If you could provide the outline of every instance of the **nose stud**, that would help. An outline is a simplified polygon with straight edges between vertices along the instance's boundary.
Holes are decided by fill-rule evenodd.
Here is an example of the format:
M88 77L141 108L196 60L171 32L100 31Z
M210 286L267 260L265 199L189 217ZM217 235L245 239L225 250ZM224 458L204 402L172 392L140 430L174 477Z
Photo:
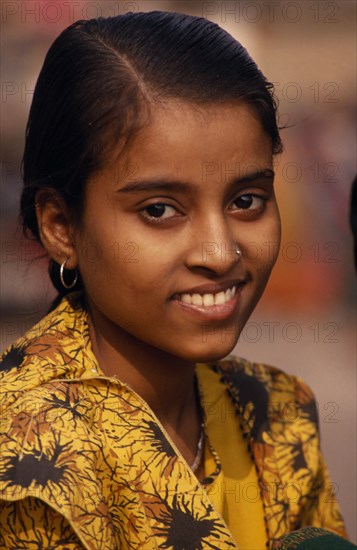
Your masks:
M237 256L237 260L241 257L242 253L238 246L237 247L236 252Z

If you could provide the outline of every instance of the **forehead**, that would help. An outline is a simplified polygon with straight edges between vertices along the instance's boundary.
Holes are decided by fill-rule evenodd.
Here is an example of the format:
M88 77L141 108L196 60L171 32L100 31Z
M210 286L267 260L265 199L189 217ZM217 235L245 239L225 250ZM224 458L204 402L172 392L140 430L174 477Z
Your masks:
M152 109L149 123L138 134L128 152L132 155L145 154L156 157L171 154L188 157L212 157L217 155L230 156L234 150L236 158L253 154L271 144L271 139L265 133L260 122L251 107L243 103L202 106L191 105L186 103L173 102L160 105Z
M141 178L163 177L168 176L185 181L195 181L202 180L202 175L206 172L213 174L232 171L244 173L272 167L272 146L271 139L263 129L261 123L251 107L245 103L199 106L173 101L156 105L150 109L150 115L146 124L139 130L130 143L120 154L108 169L122 175L122 183L126 183L130 177Z

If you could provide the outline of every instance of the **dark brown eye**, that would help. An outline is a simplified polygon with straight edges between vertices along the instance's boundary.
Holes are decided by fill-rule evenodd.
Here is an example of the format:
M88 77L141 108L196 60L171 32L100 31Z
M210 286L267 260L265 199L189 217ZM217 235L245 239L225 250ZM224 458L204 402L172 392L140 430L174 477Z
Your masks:
M251 207L253 203L253 195L247 194L248 195L243 195L237 198L234 202L234 203L238 208L243 209L247 209Z
M253 212L258 212L263 211L267 198L253 194L245 194L238 197L233 201L233 205L232 210L243 210Z
M175 217L179 214L176 208L168 204L158 202L149 205L142 209L140 213L146 220L155 222L156 221L167 220Z
M157 203L149 206L145 208L145 210L149 215L150 217L159 218L163 216L165 212L166 206L166 205L161 203Z

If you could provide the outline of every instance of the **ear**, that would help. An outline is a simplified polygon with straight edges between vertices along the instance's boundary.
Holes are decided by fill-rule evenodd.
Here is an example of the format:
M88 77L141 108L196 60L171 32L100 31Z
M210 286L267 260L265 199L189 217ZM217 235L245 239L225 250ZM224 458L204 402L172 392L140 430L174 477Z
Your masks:
M74 226L71 220L69 209L60 195L51 189L41 189L36 196L36 213L41 241L51 258L59 264L66 260L66 269L74 269L77 265L77 256L74 244Z

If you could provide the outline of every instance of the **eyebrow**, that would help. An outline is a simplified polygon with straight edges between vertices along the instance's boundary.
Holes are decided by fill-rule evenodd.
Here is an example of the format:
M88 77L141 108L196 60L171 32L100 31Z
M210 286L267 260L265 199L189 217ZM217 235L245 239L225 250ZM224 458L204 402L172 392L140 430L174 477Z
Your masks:
M147 191L187 191L191 190L194 186L187 182L173 180L169 178L150 179L138 181L134 180L129 182L123 187L116 190L120 193L133 193ZM255 181L259 179L268 179L270 180L274 178L275 174L273 170L269 168L247 174L241 177L232 178L229 183L234 186ZM209 178L209 175L205 176Z

